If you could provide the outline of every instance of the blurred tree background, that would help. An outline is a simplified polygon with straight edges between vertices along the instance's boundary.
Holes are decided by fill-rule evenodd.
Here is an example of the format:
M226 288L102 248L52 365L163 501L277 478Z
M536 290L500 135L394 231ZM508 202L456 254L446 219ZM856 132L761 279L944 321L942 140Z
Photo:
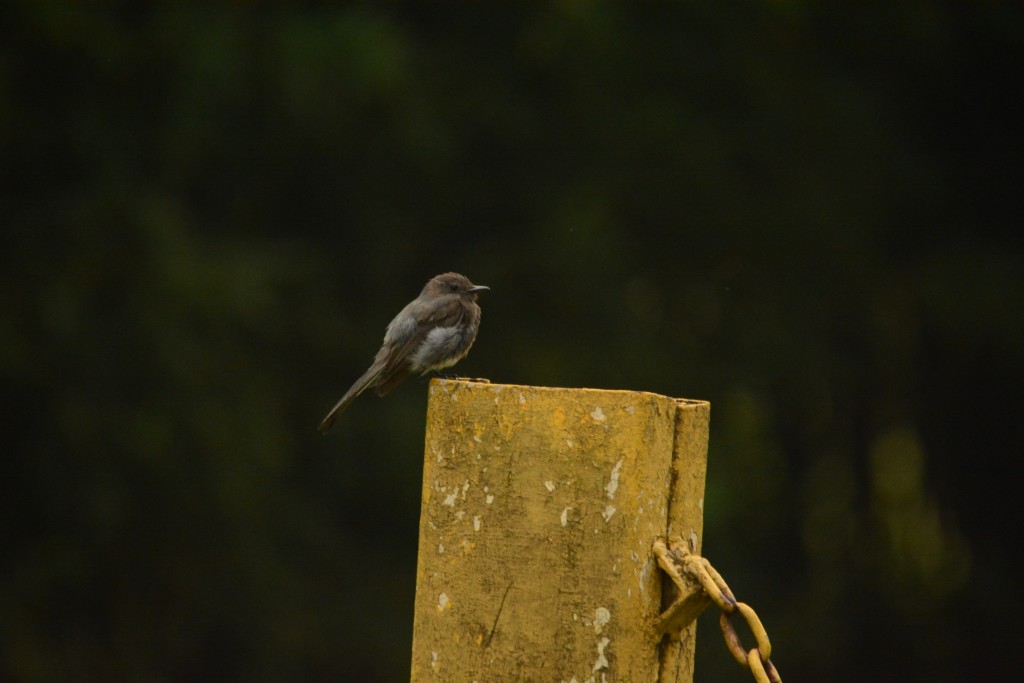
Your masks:
M617 4L573 3L496 8L350 5L342 8L13 2L0 9L0 144L3 265L0 341L5 443L0 461L0 681L392 681L408 679L426 383L411 380L385 401L364 396L326 439L314 431L323 414L368 364L391 317L436 273L455 269L488 286L480 340L458 371L498 382L646 390L713 403L704 550L769 629L782 676L797 681L1005 679L1018 638L1022 567L1013 550L1021 521L1016 463L1024 452L1019 395L1024 384L1024 252L1020 235L1021 106L1012 84L1024 39L1024 12L1012 3L897 3L843 10L813 2L750 2L636 9ZM722 645L714 616L704 616L698 641L697 681L748 681Z

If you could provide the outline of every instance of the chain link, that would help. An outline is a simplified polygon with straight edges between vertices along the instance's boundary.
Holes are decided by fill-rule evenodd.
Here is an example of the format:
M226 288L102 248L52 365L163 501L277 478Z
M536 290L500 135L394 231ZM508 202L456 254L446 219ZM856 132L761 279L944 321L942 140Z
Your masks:
M770 660L771 646L767 633L753 608L737 600L722 577L707 559L691 551L690 547L681 539L671 538L668 544L662 539L655 541L653 549L658 563L676 586L681 596L661 614L655 627L662 633L682 630L708 605L708 599L721 609L720 626L727 647L738 663L750 670L757 683L781 683L781 677ZM736 613L743 617L755 639L756 646L748 650L744 648L732 624L731 617ZM695 580L698 585L697 591L687 578Z

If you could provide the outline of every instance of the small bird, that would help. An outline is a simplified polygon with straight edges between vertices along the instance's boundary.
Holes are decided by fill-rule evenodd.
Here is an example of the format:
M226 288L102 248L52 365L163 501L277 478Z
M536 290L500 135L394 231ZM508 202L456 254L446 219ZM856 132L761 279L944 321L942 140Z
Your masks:
M338 417L358 395L373 386L379 396L387 395L412 372L424 373L450 367L466 356L477 336L482 311L476 302L479 292L489 290L487 286L475 285L465 276L452 272L439 275L428 281L417 298L403 308L387 327L382 346L377 353L371 366L349 389L321 422L318 430L325 435Z

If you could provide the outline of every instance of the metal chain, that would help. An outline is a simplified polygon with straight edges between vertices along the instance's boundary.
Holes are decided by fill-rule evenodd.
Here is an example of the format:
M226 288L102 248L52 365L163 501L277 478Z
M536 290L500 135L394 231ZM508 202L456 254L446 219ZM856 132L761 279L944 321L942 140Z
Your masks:
M727 647L739 664L750 670L758 683L781 683L781 677L770 660L771 646L766 632L753 608L737 600L722 577L707 559L698 555L681 539L671 538L668 544L662 539L656 540L653 549L658 563L676 586L680 595L660 616L655 626L661 633L682 630L708 605L709 599L721 609L720 625ZM731 622L731 616L737 612L743 617L756 641L756 647L745 650ZM699 585L696 590L687 577L696 581Z

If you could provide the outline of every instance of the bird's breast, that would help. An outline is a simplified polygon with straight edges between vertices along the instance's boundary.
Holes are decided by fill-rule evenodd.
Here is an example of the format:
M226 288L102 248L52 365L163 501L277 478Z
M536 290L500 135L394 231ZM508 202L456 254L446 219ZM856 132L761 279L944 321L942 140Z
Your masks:
M429 332L410 358L409 363L413 371L422 372L443 369L453 365L463 358L467 354L475 339L478 326L467 324L446 327L436 327Z

